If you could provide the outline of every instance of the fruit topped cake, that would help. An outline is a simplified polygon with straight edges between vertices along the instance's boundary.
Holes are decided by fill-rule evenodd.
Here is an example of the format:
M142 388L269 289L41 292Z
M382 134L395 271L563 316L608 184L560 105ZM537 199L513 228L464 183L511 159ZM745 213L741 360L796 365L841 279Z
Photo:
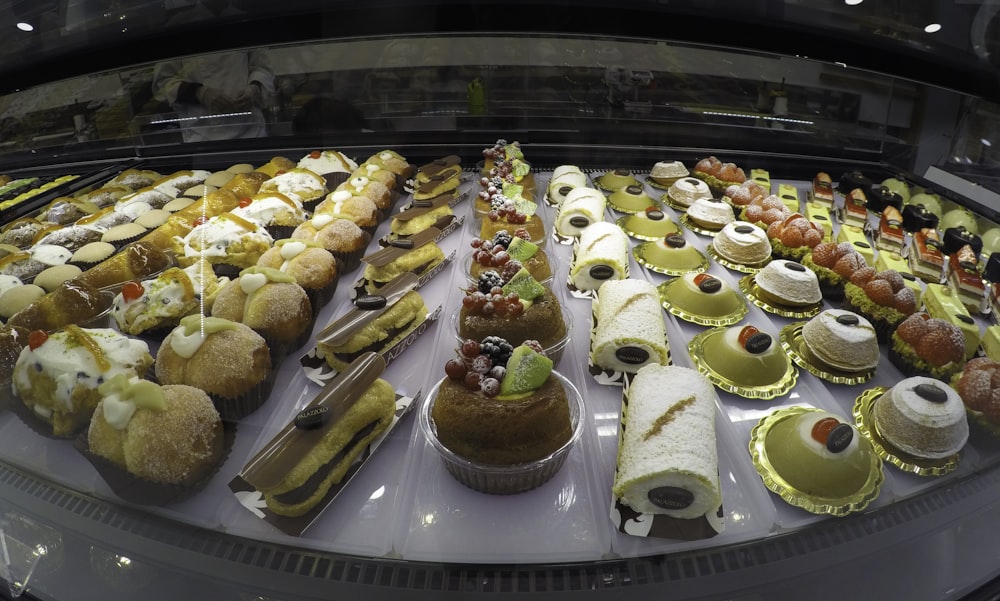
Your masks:
M691 172L693 176L703 180L715 191L722 191L732 184L740 184L747 180L744 170L729 162L724 163L713 155L699 161Z
M515 465L544 459L569 441L573 433L566 390L559 379L552 376L552 361L542 353L540 345L532 340L514 347L502 338L491 337L478 341L470 339L463 342L459 350L459 357L451 359L445 365L446 378L442 380L437 395L433 400L432 419L438 441L454 454L473 462L494 466Z
M914 313L901 323L892 334L889 356L890 360L904 375L911 376L919 375L931 377L946 381L961 370L966 360L964 335L958 327L942 319L930 317L927 313Z
M916 311L916 297L911 288L907 287L900 273L890 270L878 272L872 267L866 267L853 273L845 286L845 308L866 317L874 326L880 342L888 342L892 330L907 317Z
M816 273L822 290L825 297L831 300L843 300L844 285L856 271L867 266L865 259L848 243L825 242L816 246L802 259L802 264Z
M486 270L493 269L512 276L523 267L539 282L551 281L553 270L548 257L543 249L529 240L530 236L525 229L519 228L511 232L500 230L490 239L474 238L471 242L472 250L469 271L470 277L476 279Z
M513 231L517 229L523 229L527 231L531 240L537 244L544 244L546 234L544 224L540 216L536 214L537 204L522 198L518 199L512 199L498 194L492 200L492 208L483 218L479 236L483 238L492 238L498 231L503 230Z
M751 325L714 328L698 335L689 343L689 350L700 372L707 376L716 386L733 393L754 398L770 398L786 393L796 383L797 373L788 356L774 336Z
M481 273L475 286L467 289L459 314L457 327L459 337L482 339L488 336L501 336L516 345L526 340L538 340L545 349L566 341L568 330L560 302L553 292L536 281L524 267L507 278L496 271L488 270Z
M768 196L768 192L758 184L750 179L740 184L735 184L731 185L725 190L724 197L733 205L737 207L743 207L749 205L755 200L761 201Z

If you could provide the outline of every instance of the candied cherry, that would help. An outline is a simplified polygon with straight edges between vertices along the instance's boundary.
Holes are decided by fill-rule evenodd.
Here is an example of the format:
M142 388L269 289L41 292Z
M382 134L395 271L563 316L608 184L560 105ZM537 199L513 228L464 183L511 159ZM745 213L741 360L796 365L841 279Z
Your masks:
M141 297L144 292L144 288L140 282L133 280L124 284L121 291L123 298L125 302L131 302Z
M35 330L30 332L28 339L28 345L31 350L35 350L40 346L48 339L48 335L45 331L41 330Z
M476 358L479 354L479 343L473 339L467 339L461 344L460 352L462 356L471 359Z
M756 327L747 325L740 332L738 337L738 341L741 347L745 347L750 338L760 332Z
M196 227L205 224L208 220L208 219L205 215L201 215L193 220L192 224Z
M240 208L244 208L250 205L252 201L253 200L249 197L243 197L239 199L239 206Z
M836 418L830 417L826 417L816 422L811 431L812 438L821 444L826 445L830 433L841 423Z
M313 151L309 153L309 158L314 159L319 159L321 156L321 151L317 150L313 150Z
M707 280L714 279L711 275L704 273L699 273L694 277L693 281L696 286L700 286L701 283Z

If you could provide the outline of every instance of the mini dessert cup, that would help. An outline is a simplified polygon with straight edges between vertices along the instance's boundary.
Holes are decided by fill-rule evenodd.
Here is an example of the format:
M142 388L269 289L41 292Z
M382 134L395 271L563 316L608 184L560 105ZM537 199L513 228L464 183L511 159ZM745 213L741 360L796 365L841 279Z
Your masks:
M572 334L574 322L572 312L564 311L563 316L565 327L565 333L563 337L543 348L544 354L553 362L553 366L557 366L569 344ZM452 320L455 325L455 338L459 346L467 339L460 334L461 318L461 307L452 316ZM514 346L521 344L523 340L515 340L507 340ZM502 331L497 331L494 335L502 337L506 339Z
M553 453L539 460L515 465L494 465L478 463L462 458L443 445L438 439L431 414L440 386L440 380L430 391L427 401L421 405L418 419L420 428L426 440L440 457L447 471L460 483L474 490L486 493L502 495L522 493L538 487L550 480L561 468L573 447L581 437L585 421L583 397L574 385L564 376L553 370L550 376L558 379L566 391L571 423L573 430L569 440Z

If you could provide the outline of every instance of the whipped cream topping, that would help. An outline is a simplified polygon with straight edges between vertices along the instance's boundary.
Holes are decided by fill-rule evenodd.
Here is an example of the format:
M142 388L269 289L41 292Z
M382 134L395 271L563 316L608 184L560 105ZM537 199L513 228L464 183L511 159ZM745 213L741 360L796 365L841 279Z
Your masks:
M313 173L292 170L278 175L261 185L262 190L279 192L288 196L294 195L298 198L305 196L313 197L326 191L325 183Z
M336 219L336 218L331 215L327 214L316 214L310 221L313 227L318 230L321 229Z

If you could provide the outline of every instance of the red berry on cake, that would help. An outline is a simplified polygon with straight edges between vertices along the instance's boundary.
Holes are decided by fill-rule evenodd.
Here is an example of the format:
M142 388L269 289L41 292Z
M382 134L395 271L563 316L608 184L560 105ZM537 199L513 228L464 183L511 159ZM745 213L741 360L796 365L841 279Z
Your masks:
M921 357L932 365L938 367L963 361L965 351L964 336L959 328L943 320L932 318L927 323L929 330L913 347Z
M918 313L910 316L901 322L896 330L896 334L906 343L913 345L925 335L930 329L927 323L929 315L925 313Z
M868 282L872 281L877 273L876 269L870 266L866 266L853 272L849 275L850 282L861 287L865 286Z
M878 304L884 306L893 306L895 303L895 296L890 283L884 280L874 279L863 286L864 291L870 300Z
M905 287L898 290L895 294L894 308L901 313L908 315L913 314L917 308L917 300L914 292L910 289Z
M905 283L901 275L897 272L893 270L886 270L879 273L875 276L878 279L887 281L891 285L893 292L897 292L905 287Z
M846 278L850 278L853 273L867 266L862 256L852 250L852 251L841 256L834 265L833 271L842 277Z

